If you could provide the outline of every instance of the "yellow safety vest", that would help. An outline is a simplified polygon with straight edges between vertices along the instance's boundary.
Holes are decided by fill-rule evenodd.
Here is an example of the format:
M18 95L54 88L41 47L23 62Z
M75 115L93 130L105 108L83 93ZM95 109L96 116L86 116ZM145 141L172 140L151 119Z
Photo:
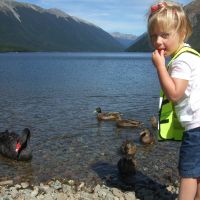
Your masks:
M159 115L158 133L158 139L159 141L168 140L175 140L179 141L182 140L184 129L181 125L176 115L172 102L168 100L162 90L160 92ZM172 62L181 54L185 52L189 52L194 54L198 56L200 56L200 54L195 50L189 47L183 47L178 51L170 61L168 65L168 68Z

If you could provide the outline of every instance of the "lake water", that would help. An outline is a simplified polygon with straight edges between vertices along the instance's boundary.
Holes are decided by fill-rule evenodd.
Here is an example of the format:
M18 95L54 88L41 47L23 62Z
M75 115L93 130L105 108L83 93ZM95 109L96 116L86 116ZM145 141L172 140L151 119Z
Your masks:
M142 121L145 127L151 128L149 118L153 115L157 115L159 84L155 70L151 62L151 55L147 53L9 53L0 55L0 104L1 108L0 117L0 131L7 129L19 132L26 127L30 128L32 134L31 139L31 144L33 151L33 158L31 162L17 162L0 156L0 179L12 179L16 181L27 180L31 182L45 181L54 178L74 179L93 183L103 181L108 177L112 177L116 182L118 178L117 163L120 158L119 148L125 139L133 139L139 148L136 157L138 164L138 171L158 181L165 180L167 174L177 178L177 149L179 143L160 142L148 147L142 146L139 142L139 133L142 129L117 129L114 122L98 122L93 112L99 105L105 111L118 111L122 113L124 118L132 118Z

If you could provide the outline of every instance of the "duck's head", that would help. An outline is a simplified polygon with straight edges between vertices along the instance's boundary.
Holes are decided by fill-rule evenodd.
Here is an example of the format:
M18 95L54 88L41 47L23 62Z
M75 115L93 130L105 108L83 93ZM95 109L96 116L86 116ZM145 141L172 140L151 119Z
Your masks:
M95 110L96 113L101 113L102 112L100 107L97 107Z
M136 152L137 148L135 144L134 145L133 141L129 140L125 140L127 141L124 141L121 147L121 152L126 155L134 156Z
M127 156L128 155L134 156L136 152L136 145L135 144L131 145L133 144L127 144L127 149L126 147L127 152Z

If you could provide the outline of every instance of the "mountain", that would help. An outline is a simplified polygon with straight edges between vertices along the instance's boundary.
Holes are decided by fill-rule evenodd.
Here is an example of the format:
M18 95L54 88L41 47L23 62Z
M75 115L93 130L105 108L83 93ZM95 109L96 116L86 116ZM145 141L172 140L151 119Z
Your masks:
M192 2L185 7L186 13L188 13L191 23L192 21L193 28L193 32L191 36L188 41L189 44L191 44L191 46L200 52L200 39L199 41L200 33L200 1L198 0L196 0Z
M188 43L194 48L199 51L200 51L200 39L199 41L200 33L200 2L199 0L195 0L193 1L184 7L185 10L188 15L193 27L193 32L190 38L189 37ZM126 51L135 52L147 52L152 51L153 48L152 48L148 39L148 37L147 33L144 33L135 41L133 45L126 49Z
M132 45L135 40L136 40L137 36L130 34L125 34L117 32L113 32L109 34L112 35L123 47L127 48L131 45Z
M124 49L121 44L117 41L109 34L100 28L91 23L87 22L83 20L69 15L57 9L44 9L35 5L26 3L20 3L16 1L12 0L1 0L0 3L0 51L121 51Z
M128 48L127 47L126 51L135 52L148 52L153 50L153 48L150 43L147 32L144 33L136 39L132 45Z

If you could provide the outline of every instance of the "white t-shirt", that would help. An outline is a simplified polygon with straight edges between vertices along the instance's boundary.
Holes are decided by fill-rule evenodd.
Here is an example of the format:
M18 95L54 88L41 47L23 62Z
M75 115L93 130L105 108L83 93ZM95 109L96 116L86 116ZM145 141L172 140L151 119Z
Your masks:
M198 127L200 127L200 57L189 52L185 52L181 54L172 62L172 63L169 67L169 73L173 78L177 78L181 79L188 80L188 85L185 91L185 93L183 97L175 104L175 110L178 117L183 127L187 130L192 129Z

